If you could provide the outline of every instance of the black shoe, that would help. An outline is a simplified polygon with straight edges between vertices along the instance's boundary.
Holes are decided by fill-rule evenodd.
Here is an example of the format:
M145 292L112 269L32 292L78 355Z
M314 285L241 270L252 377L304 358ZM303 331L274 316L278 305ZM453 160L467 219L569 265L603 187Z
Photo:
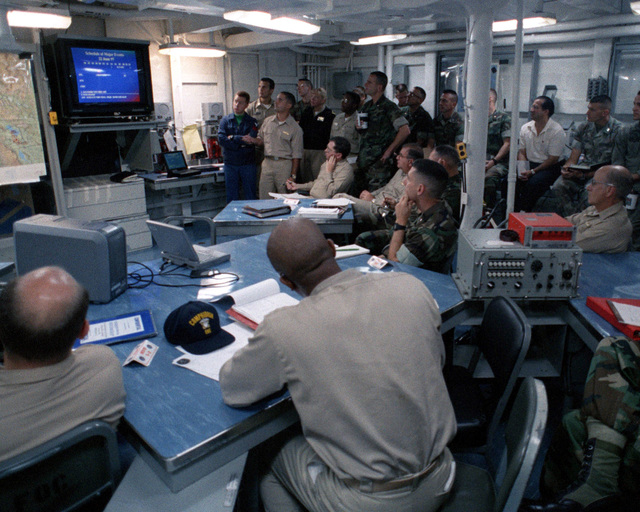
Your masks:
M554 503L547 503L530 500L523 500L519 508L519 512L581 512L585 510L580 503L567 499L563 499Z

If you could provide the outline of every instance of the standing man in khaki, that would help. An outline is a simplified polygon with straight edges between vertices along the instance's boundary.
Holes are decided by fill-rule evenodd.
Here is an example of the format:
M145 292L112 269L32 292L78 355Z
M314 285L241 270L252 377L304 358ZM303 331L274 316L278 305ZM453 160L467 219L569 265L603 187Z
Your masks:
M303 133L297 122L290 116L290 112L295 103L295 99L291 93L282 92L277 95L275 103L276 115L266 118L258 133L258 137L254 138L248 135L243 138L244 141L264 148L264 158L259 186L259 199L269 199L269 192L286 193L286 181L291 177L295 182L303 152Z
M258 87L258 99L250 103L246 110L246 113L258 121L258 130L266 118L276 114L275 105L272 96L274 90L275 84L271 78L264 77L260 79Z
M275 86L275 82L270 78L264 77L260 79L258 86L258 99L250 103L245 112L257 121L257 127L259 130L266 118L275 115L275 103L272 98L272 96ZM256 145L255 150L256 174L256 187L258 186L261 173L261 167L264 156L263 148Z

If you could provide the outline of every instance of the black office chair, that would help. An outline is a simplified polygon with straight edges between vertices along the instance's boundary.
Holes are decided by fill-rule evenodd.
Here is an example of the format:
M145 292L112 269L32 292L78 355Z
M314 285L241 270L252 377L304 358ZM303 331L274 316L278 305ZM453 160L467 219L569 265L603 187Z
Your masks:
M120 470L116 433L106 422L96 420L82 424L56 438L17 456L0 463L0 509L4 512L93 512L103 510L116 487Z
M444 375L456 416L458 431L451 447L453 451L474 447L479 448L483 447L494 432L504 413L529 347L531 336L531 328L519 307L508 297L496 297L487 305L480 328L473 330L473 335L477 348L469 368L454 365L445 367ZM474 379L473 374L480 356L480 351L485 358L494 374L494 378L487 387L480 379Z
M548 414L548 405L545 387L541 381L528 377L522 382L508 420L504 434L495 432L489 443L488 452L500 454L498 466L491 463L491 459L486 456L487 469L456 461L456 478L451 492L447 501L439 512L513 512L517 510L522 499L537 456L544 433Z

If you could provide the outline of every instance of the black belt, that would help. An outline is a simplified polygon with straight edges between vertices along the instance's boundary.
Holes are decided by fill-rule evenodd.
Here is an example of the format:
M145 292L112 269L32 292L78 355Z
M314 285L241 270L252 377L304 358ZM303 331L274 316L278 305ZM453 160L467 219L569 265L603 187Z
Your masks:
M362 492L372 492L370 493L382 492L399 489L411 485L417 485L423 479L435 470L440 464L443 458L442 454L419 473L404 477L388 481L381 481L346 479L341 480L348 486L359 489Z

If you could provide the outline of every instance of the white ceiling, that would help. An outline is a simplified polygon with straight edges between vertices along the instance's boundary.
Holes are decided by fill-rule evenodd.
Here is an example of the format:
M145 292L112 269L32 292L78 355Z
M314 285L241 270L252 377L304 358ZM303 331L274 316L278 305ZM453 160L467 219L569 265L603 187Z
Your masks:
M312 38L327 45L378 34L384 31L404 32L415 35L429 32L461 29L465 28L464 0L216 0L0 0L0 3L19 4L30 6L71 7L72 14L104 18L127 18L133 20L173 20L174 33L213 32L220 34L223 38L251 29L225 21L221 15L226 11L238 9L267 11L276 16L285 15L313 21L321 25L321 32ZM629 0L524 0L525 16L545 14L555 16L559 22L595 19L605 16L630 13ZM507 19L515 17L515 0L485 0L484 5L505 5L495 13L495 19Z

